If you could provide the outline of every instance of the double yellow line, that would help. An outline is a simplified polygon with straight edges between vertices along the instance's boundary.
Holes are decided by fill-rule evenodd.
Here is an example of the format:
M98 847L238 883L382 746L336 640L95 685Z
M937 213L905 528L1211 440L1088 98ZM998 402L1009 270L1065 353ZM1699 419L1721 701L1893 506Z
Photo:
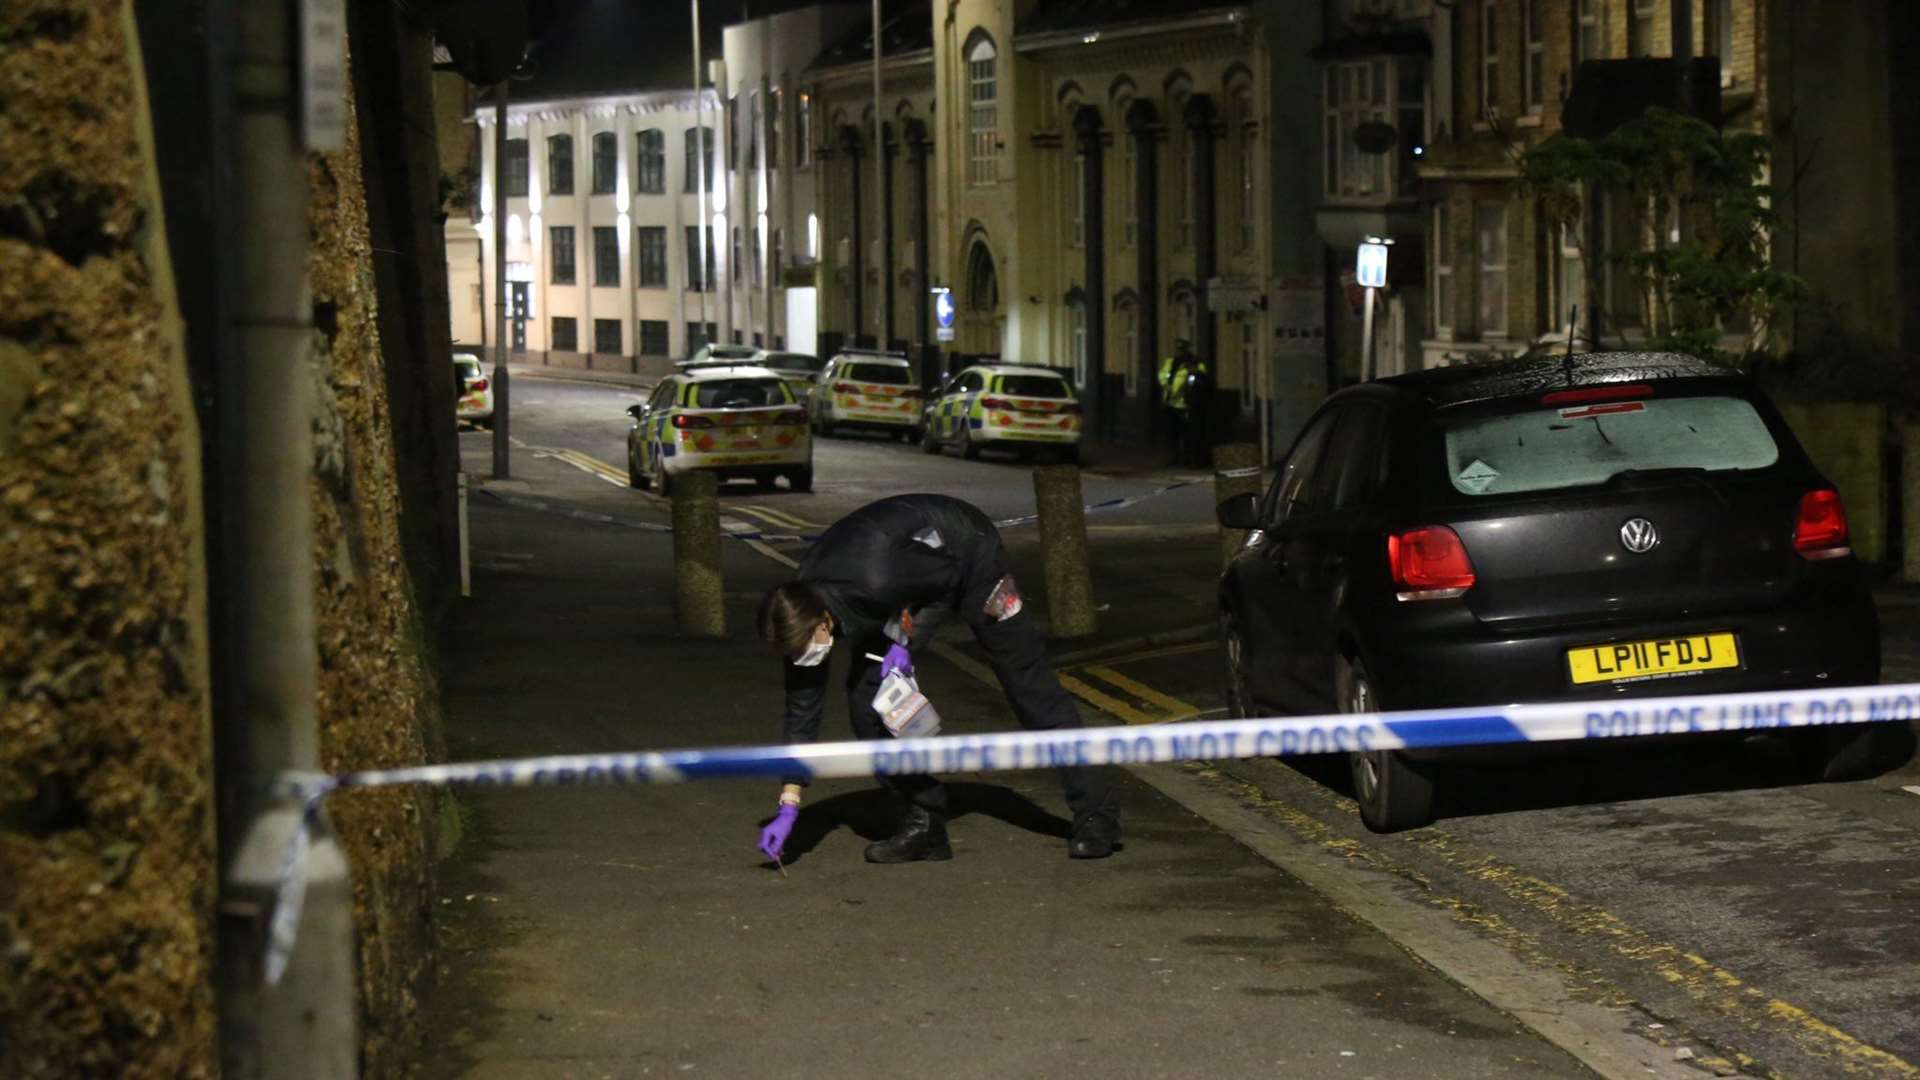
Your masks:
M1063 687L1088 704L1131 725L1151 725L1195 719L1201 711L1195 706L1120 673L1114 666L1155 658L1206 651L1214 646L1204 642L1163 648L1111 658L1102 664L1091 664L1061 672L1059 677ZM1150 711L1078 677L1076 673L1085 675L1156 709Z

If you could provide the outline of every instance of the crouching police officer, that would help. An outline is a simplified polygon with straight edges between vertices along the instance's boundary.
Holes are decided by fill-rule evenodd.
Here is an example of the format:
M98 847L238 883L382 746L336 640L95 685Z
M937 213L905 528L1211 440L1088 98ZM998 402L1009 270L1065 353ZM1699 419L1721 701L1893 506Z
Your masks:
M931 638L937 607L957 611L985 650L1019 723L1031 731L1081 728L1077 708L1053 672L1031 614L1024 612L997 529L979 509L956 498L914 493L876 501L838 521L817 540L793 580L768 592L757 617L759 637L786 658L783 737L792 744L816 739L828 676L827 660L836 641L847 644L850 662L847 685L852 728L859 739L890 737L872 702L888 665L869 659L895 645L921 645ZM900 804L900 823L895 835L867 846L864 858L877 864L950 859L947 789L938 779L925 775L881 778ZM1104 768L1069 766L1058 769L1073 821L1070 858L1102 858L1111 854L1119 835L1119 815ZM777 817L761 832L760 849L776 860L793 828L807 776L786 776Z

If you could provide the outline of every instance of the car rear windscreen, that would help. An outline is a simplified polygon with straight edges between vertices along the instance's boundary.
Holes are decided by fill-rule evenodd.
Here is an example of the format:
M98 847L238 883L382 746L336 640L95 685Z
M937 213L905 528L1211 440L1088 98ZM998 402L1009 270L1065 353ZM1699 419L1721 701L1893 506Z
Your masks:
M1454 491L1474 497L1547 491L1600 484L1621 473L1676 469L1720 471L1764 469L1778 461L1779 449L1762 418L1748 401L1732 396L1691 396L1573 404L1474 417L1442 426L1446 472Z
M694 408L747 408L776 406L786 404L787 400L784 384L779 379L756 378L702 381L694 384Z
M881 364L856 363L848 366L845 377L851 381L889 385L910 385L912 381L910 371L907 367Z
M1072 396L1062 379L1057 377L1037 375L1004 375L999 378L998 386L1000 392L1012 396L1046 398L1066 398Z

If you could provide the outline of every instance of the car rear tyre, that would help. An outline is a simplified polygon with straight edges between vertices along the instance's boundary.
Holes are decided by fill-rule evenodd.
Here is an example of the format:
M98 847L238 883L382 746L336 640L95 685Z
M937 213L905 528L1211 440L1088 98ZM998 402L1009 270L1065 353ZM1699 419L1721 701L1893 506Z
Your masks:
M630 488L644 490L649 487L649 479L639 471L636 465L632 450L630 448L627 455L627 464L628 480Z
M1914 751L1914 734L1905 724L1876 723L1815 728L1795 733L1804 774L1809 780L1839 782L1859 780L1877 775L1901 763Z
M1223 609L1220 616L1221 636L1227 680L1226 693L1229 715L1237 719L1249 718L1252 714L1250 697L1247 689L1246 644L1239 618L1231 609Z
M810 492L813 487L813 469L809 467L804 469L794 470L788 474L788 483L792 491L801 493Z
M980 447L973 440L970 427L962 426L959 438L959 448L961 456L966 460L977 460L980 455Z
M777 483L777 477L770 475L755 478L756 487L762 491L771 491L775 490Z
M1349 758L1355 797L1363 823L1373 832L1390 833L1423 826L1433 821L1434 785L1430 776L1408 763L1399 751L1386 750L1351 753ZM1345 714L1372 712L1378 708L1364 665L1357 660L1337 659L1335 682L1340 711Z

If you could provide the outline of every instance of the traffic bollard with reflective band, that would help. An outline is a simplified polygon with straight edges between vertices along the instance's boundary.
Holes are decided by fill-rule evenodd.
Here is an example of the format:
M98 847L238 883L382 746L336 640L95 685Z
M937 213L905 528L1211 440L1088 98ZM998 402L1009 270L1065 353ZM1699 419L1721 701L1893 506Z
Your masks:
M675 610L679 631L691 637L720 638L726 635L723 582L721 568L721 535L717 502L717 478L710 472L691 471L672 478L672 524L675 570Z
M1215 472L1215 501L1216 505L1237 494L1253 493L1257 496L1261 489L1262 475L1259 447L1249 443L1231 443L1217 446L1213 449L1213 461ZM1244 543L1248 534L1242 530L1223 528L1221 532L1222 565L1228 562Z
M1097 629L1088 560L1085 517L1079 468L1069 465L1046 465L1032 470L1045 572L1051 634L1055 637L1077 637L1091 634Z

